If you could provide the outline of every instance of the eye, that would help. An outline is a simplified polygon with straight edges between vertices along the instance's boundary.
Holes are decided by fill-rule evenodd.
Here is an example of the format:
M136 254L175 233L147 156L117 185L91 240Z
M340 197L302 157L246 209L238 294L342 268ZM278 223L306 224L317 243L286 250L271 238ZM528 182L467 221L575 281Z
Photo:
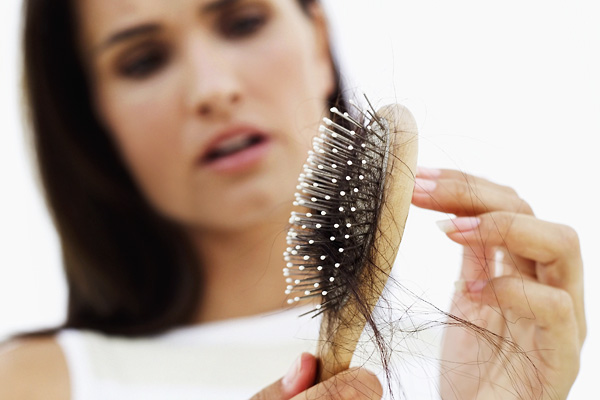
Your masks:
M118 69L119 74L128 78L141 79L147 77L160 70L168 61L168 55L166 50L160 46L142 46L141 48L137 48L129 52L119 64Z
M251 35L259 30L267 22L268 18L267 14L265 12L258 10L246 10L248 11L230 13L224 16L220 22L220 29L225 36L231 38L243 38Z

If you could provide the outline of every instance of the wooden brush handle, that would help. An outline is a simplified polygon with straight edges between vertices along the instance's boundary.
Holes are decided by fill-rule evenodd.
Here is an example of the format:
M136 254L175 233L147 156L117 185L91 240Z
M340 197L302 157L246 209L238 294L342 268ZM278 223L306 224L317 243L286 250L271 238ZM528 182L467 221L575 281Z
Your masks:
M384 198L374 244L378 250L374 257L374 263L378 268L368 272L370 284L360 289L364 292L365 304L357 304L350 299L339 312L339 317L331 321L324 314L321 328L318 352L318 383L344 370L348 369L354 352L367 320L364 315L371 314L382 292L390 274L403 234L414 187L418 147L418 136L416 123L410 111L401 105L389 105L380 109L377 114L388 122L390 133L390 148Z

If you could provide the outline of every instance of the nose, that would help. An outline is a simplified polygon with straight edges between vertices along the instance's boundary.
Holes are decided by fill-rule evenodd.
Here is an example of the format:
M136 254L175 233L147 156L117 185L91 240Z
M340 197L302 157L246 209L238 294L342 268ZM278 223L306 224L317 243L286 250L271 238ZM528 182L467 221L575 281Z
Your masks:
M228 56L227 51L221 47L204 43L193 47L189 53L188 70L185 83L188 93L188 104L191 112L204 119L228 119L235 111L237 106L242 100L241 87L234 60Z

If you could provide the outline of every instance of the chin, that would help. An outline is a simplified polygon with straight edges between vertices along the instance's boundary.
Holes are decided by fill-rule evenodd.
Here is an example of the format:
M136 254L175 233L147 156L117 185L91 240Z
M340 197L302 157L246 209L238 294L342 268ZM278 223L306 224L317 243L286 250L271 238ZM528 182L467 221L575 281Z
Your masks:
M291 208L294 197L294 191L275 190L271 189L267 192L256 191L243 197L229 197L229 201L224 201L202 207L197 207L194 217L187 219L195 221L194 225L203 227L203 230L218 232L233 232L259 228L266 225L281 228L285 227L288 223Z

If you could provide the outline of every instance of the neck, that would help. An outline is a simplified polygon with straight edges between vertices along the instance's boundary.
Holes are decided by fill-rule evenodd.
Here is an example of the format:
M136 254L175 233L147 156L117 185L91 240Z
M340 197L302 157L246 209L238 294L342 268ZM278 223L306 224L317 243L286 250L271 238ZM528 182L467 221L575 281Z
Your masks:
M191 238L202 264L204 287L198 314L195 322L199 323L247 316L284 308L286 305L285 284L282 274L283 259L282 254L286 245L287 224L280 222L267 222L247 230L231 232L191 232ZM278 220L287 222L289 214Z

